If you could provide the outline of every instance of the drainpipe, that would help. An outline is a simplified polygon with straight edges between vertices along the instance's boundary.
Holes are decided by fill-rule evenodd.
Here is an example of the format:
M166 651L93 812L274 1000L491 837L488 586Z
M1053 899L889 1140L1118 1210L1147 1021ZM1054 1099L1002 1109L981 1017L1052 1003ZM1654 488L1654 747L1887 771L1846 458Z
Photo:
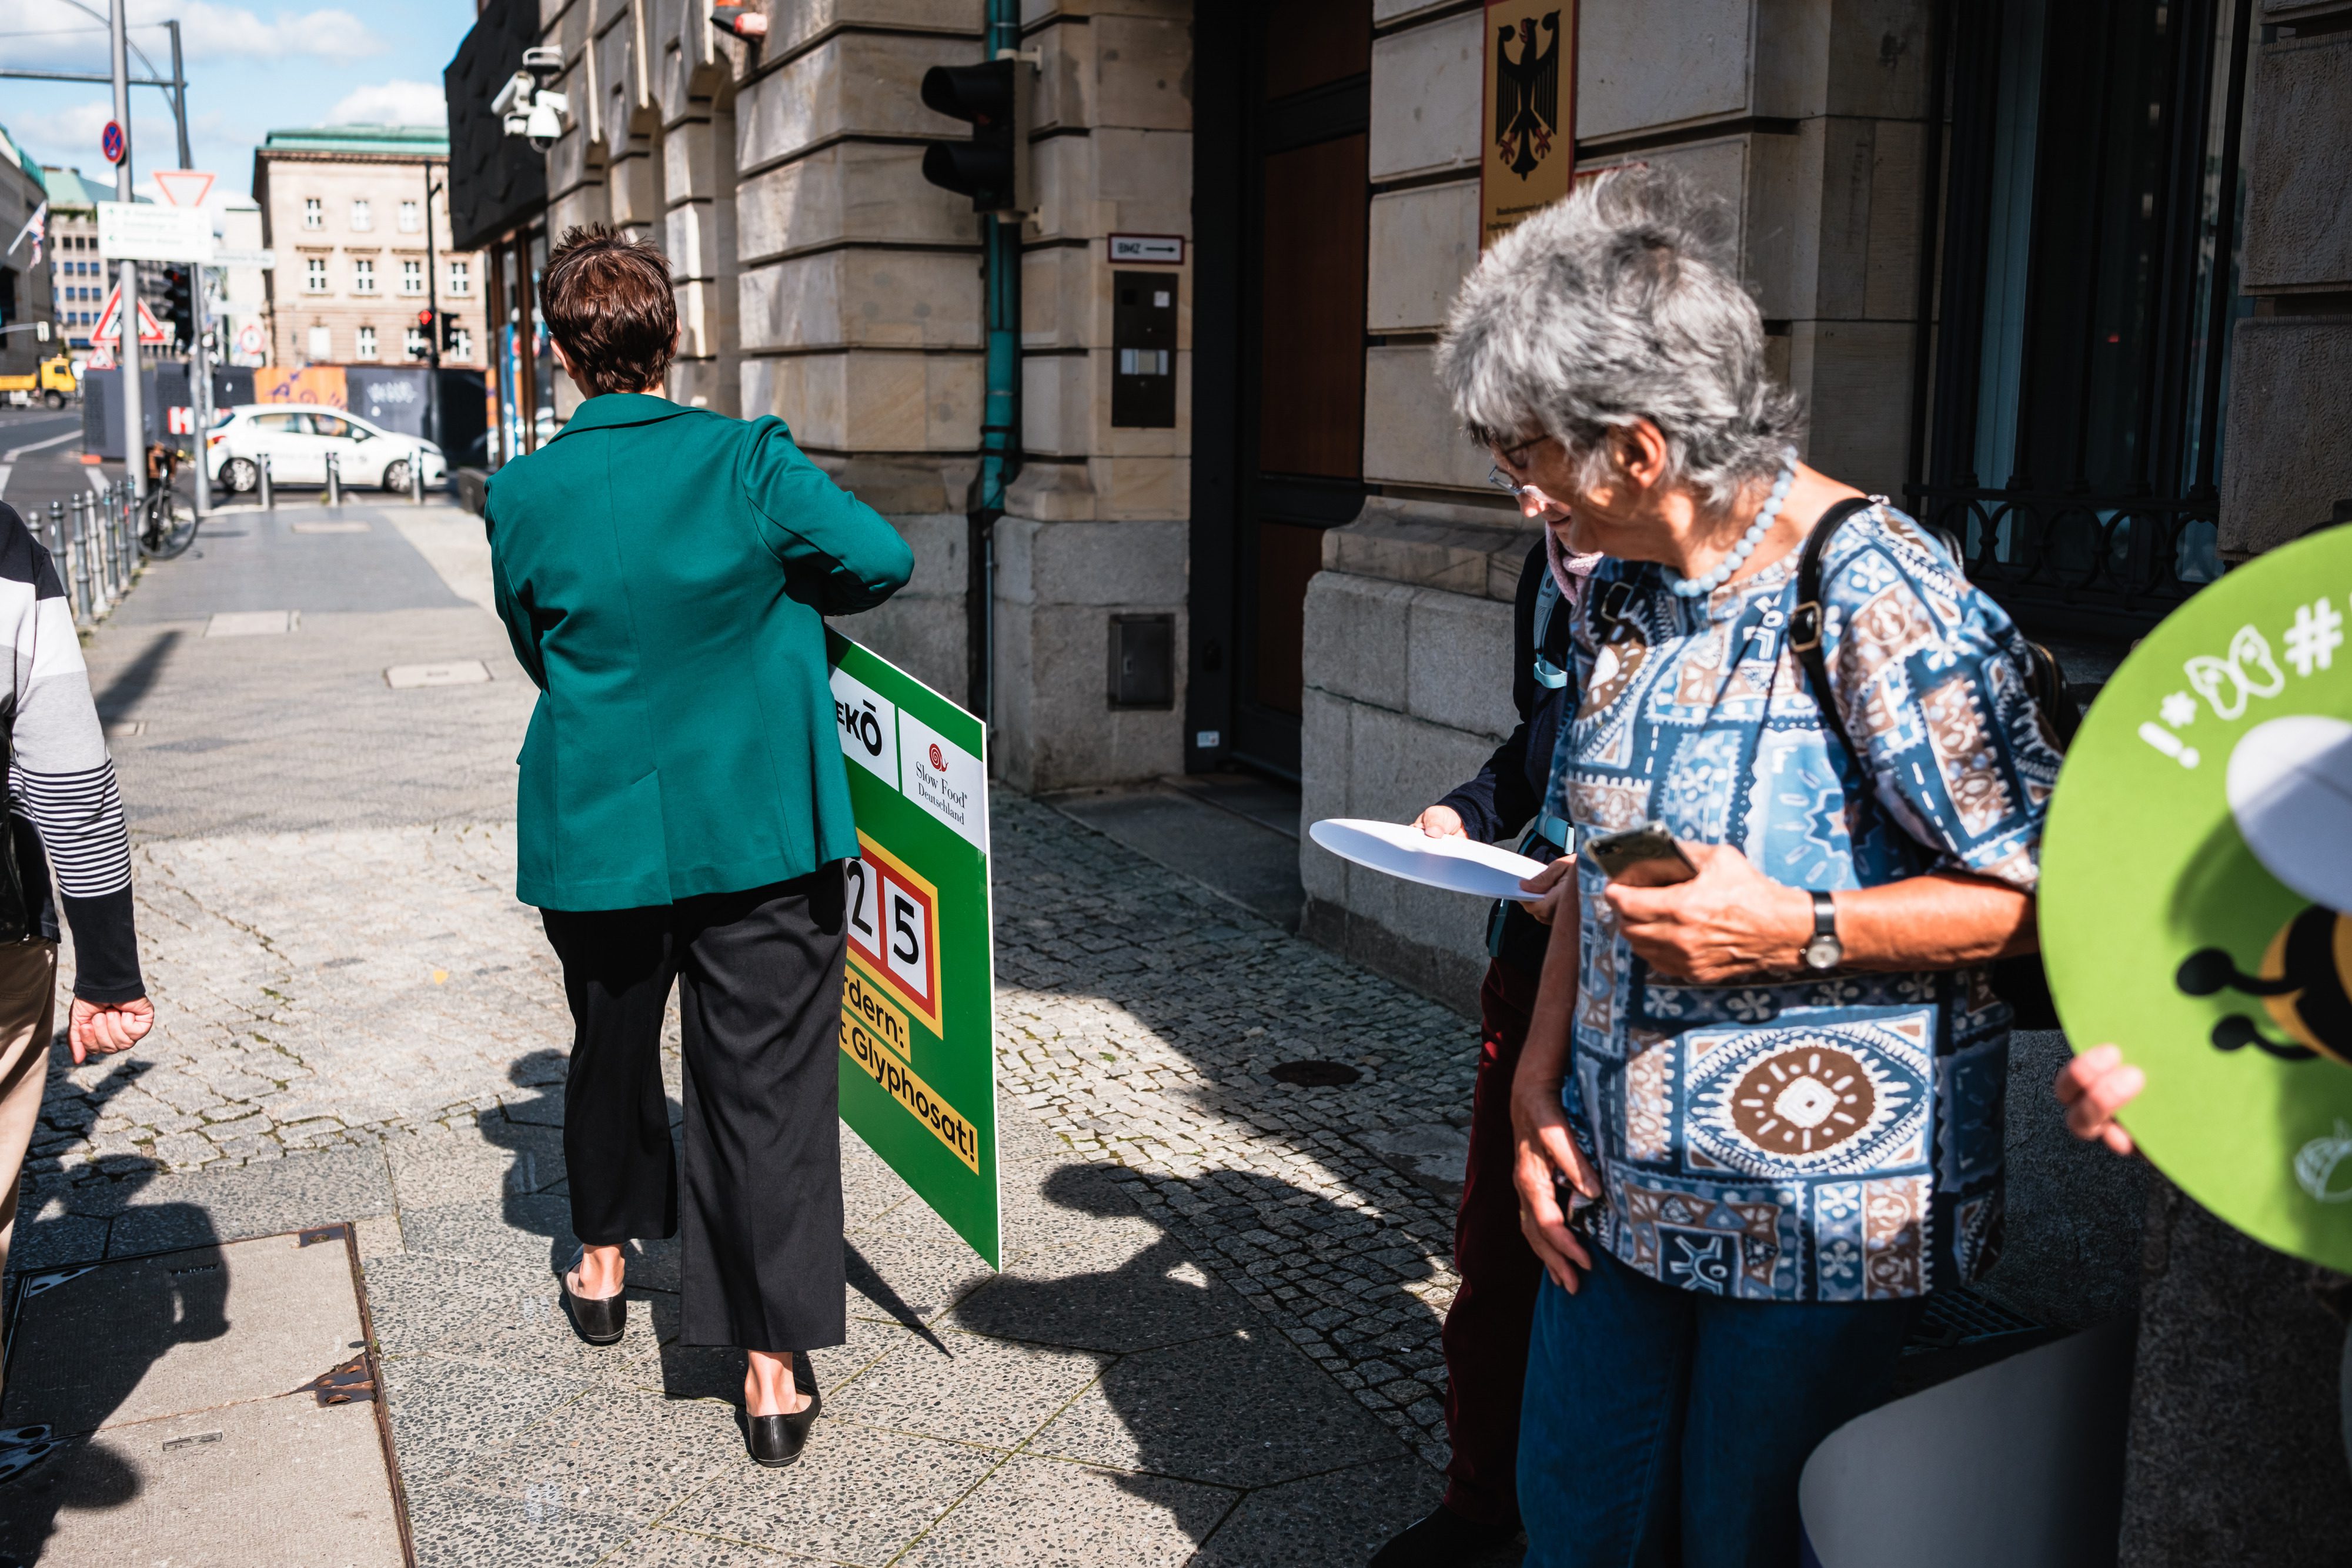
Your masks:
M971 709L993 731L994 665L993 611L995 571L993 528L1004 511L1005 487L1019 469L1019 358L1021 240L1026 212L982 215L986 321L985 396L982 426L981 466L976 487L977 507L970 513L970 596L968 693ZM989 59L1017 57L1020 44L1018 0L988 0L986 42ZM1024 166L1029 154L1026 145L1015 145L1014 160ZM1016 134L1026 136L1026 115L1016 117Z

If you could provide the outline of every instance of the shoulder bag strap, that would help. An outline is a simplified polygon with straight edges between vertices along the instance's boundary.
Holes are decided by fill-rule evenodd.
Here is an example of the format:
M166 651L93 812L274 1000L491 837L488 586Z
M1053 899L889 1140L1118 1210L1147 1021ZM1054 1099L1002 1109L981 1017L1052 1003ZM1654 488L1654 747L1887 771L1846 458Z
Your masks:
M1822 647L1822 559L1837 529L1850 517L1877 504L1870 497L1848 497L1826 509L1803 543L1797 572L1797 604L1790 616L1789 644L1803 666L1825 726L1866 771L1866 764L1846 727L1828 672Z

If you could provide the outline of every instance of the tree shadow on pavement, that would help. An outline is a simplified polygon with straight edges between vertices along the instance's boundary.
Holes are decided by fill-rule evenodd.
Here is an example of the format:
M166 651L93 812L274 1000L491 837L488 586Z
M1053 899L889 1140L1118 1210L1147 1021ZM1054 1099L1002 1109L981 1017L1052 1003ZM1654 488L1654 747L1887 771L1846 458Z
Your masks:
M112 1224L163 1172L152 1163L141 1163L97 1182L72 1184L51 1160L47 1173L36 1169L23 1186L5 1289L7 1387L0 1401L0 1568L40 1560L60 1510L107 1511L130 1505L143 1489L138 1468L117 1448L91 1439L165 1355L179 1345L214 1340L226 1333L227 1270L199 1267L160 1273L154 1289L113 1293L102 1322L82 1321L70 1291L52 1297L108 1260ZM168 1251L182 1252L218 1244L213 1217L197 1203L137 1205L142 1232L173 1239ZM148 1070L146 1062L122 1059L87 1092L68 1095L95 1116ZM61 1030L53 1041L47 1097L54 1097L71 1063ZM129 1257L157 1250L137 1246Z

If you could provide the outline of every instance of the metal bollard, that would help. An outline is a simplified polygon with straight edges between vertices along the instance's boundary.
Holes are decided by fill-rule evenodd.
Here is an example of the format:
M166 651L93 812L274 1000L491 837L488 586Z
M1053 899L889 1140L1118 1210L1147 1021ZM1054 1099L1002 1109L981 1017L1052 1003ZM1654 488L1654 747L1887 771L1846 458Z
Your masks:
M77 493L70 503L69 575L72 580L72 598L78 621L86 623L93 615L95 598L89 570L89 510L92 497Z
M424 455L420 449L409 461L408 468L410 497L413 505L421 506L425 504L425 494L423 474L425 459Z
M324 504L330 507L341 507L342 499L338 455L330 452L325 458L325 490Z
M66 506L64 502L53 498L48 507L47 543L53 568L64 591L70 620L78 620L71 573L71 564L67 549Z
M259 459L257 498L259 508L266 510L274 509L274 497L272 480L272 466L270 457L265 454Z

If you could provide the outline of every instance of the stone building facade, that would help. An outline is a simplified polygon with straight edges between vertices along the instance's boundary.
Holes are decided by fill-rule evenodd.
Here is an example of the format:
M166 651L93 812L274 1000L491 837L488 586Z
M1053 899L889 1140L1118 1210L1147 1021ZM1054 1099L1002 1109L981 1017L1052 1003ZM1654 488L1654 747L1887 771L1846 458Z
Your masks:
M560 51L568 131L536 171L500 173L517 294L505 308L528 340L524 277L549 237L574 222L609 220L656 238L671 257L686 336L672 395L744 416L779 414L804 448L888 516L917 546L909 590L856 631L959 698L984 676L997 772L1046 792L1237 764L1296 779L1310 820L1407 817L1467 776L1508 729L1509 599L1534 536L1454 427L1429 372L1446 303L1478 254L1488 45L1532 8L1472 0L1023 0L1021 47L1034 57L1034 209L1022 226L1019 470L1001 518L973 517L984 391L983 223L919 175L923 142L969 129L921 103L926 68L982 58L982 0L766 0L769 33L748 43L677 0L489 0L461 64L496 37L515 63L474 61L474 95L518 64L521 44ZM1965 552L1970 571L2094 688L2133 639L2228 563L2352 511L2352 3L2173 0L2165 5L1987 0L1590 0L1563 11L1574 46L1574 169L1674 166L1721 194L1778 367L1811 421L1806 456L1840 479L1900 498ZM2220 1230L2163 1186L2143 1276L2132 1265L2137 1172L2085 1163L2046 1105L2063 1041L2021 1042L2011 1301L2043 1322L2146 1304L2124 1535L2126 1562L2318 1561L2352 1528L2329 1360L2343 1339L2305 1271ZM1460 1007L1483 964L1480 911L1302 849L1306 930ZM2221 1383L2246 1365L2307 1396L2270 1425ZM1152 700L1122 700L1121 663L1173 651ZM1173 401L1122 400L1161 370ZM551 429L572 390L547 378Z
M428 357L417 314L434 298L464 336L440 357L445 367L479 366L487 362L482 258L469 250L452 250L446 191L447 138L435 129L352 125L270 132L256 152L252 183L266 246L274 252L275 267L266 275L266 319L273 364L424 364ZM433 245L428 256L427 204Z
M34 262L31 240L26 239L12 252L0 257L0 327L26 326L46 320L51 323L52 341L41 344L32 330L0 334L0 374L22 375L65 348L56 336L62 324L53 287L60 270L52 266L54 251L45 244L37 267ZM42 167L17 148L4 128L0 128L0 228L13 241L47 198Z

